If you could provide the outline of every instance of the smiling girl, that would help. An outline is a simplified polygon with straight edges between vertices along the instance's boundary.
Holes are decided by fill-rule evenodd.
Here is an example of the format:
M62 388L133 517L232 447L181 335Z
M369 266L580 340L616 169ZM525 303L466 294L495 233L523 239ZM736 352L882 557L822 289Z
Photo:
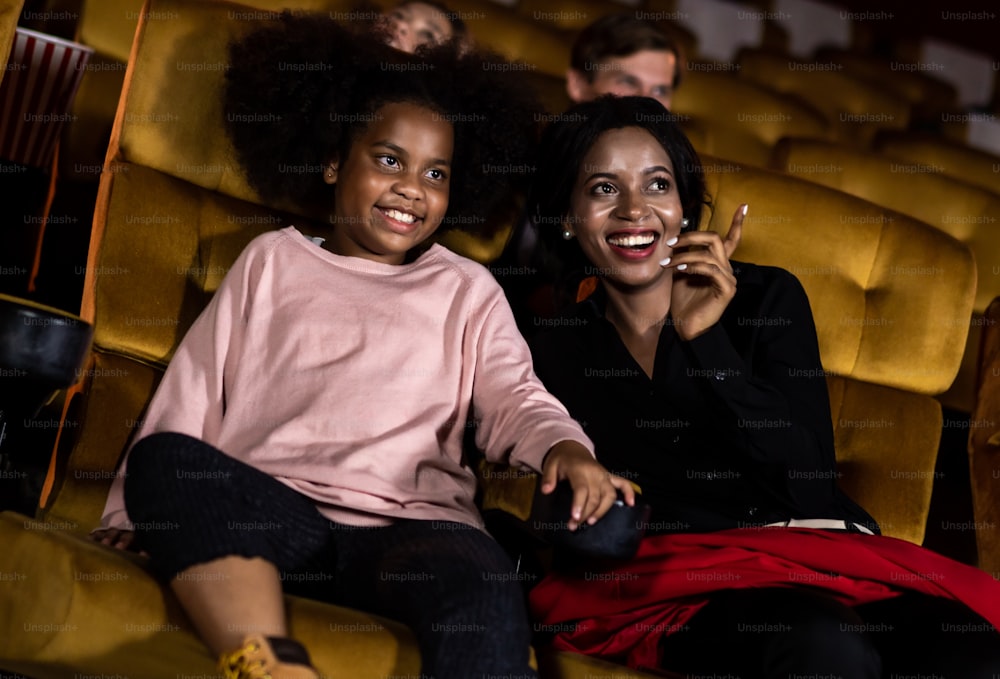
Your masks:
M283 590L378 612L410 625L421 650L424 676L460 679L490 675L535 677L528 663L530 635L518 581L504 552L484 531L473 500L477 482L462 453L467 423L475 423L475 442L488 458L541 472L544 493L566 479L575 491L570 527L598 520L622 490L631 503L631 486L596 464L589 439L537 379L502 292L486 269L427 240L444 222L467 225L508 194L512 182L485 169L522 161L530 145L532 110L487 55L457 55L450 47L415 58L347 32L325 18L285 16L234 45L224 98L228 121L270 120L269 127L229 122L229 133L250 182L269 203L327 210L330 222L311 239L293 227L259 236L243 251L173 356L109 497L97 540L147 552L229 678L315 679L306 649L287 636ZM288 70L291 63L323 64L323 68ZM282 170L291 167L315 168L305 175Z

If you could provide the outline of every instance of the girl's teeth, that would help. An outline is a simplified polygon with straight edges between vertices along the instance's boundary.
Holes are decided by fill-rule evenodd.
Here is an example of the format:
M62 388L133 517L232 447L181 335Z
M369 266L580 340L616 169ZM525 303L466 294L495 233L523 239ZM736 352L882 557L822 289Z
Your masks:
M395 220L405 223L412 223L415 221L415 217L413 215L396 210L390 209L385 211L387 216Z

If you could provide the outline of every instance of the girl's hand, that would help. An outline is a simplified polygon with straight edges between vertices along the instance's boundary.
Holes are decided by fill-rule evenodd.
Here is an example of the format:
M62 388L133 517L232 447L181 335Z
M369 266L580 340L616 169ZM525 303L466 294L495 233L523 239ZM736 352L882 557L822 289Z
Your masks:
M586 448L577 442L568 440L555 444L546 455L542 472L542 494L552 493L560 480L568 480L573 490L573 501L568 528L572 531L577 529L581 523L593 524L604 515L617 499L617 490L621 490L627 505L634 506L634 489L626 479L610 474L590 453Z
M695 231L680 234L672 246L675 250L671 257L661 261L661 265L674 271L672 283L670 314L674 321L676 332L684 340L690 340L704 333L718 321L736 292L736 281L729 259L741 240L742 225L748 206L744 204L737 209L725 240L713 231Z
M133 531L111 528L106 529L97 529L90 534L91 539L105 545L128 551L135 551L131 546L135 536ZM148 556L144 551L139 553Z

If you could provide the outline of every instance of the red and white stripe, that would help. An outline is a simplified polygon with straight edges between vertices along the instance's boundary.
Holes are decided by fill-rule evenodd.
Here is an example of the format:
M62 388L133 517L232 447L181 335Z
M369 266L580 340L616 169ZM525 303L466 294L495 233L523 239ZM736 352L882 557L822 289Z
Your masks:
M51 164L54 151L63 122L68 119L71 105L93 49L83 45L27 29L17 28L14 43L0 87L0 159L32 167L47 169Z

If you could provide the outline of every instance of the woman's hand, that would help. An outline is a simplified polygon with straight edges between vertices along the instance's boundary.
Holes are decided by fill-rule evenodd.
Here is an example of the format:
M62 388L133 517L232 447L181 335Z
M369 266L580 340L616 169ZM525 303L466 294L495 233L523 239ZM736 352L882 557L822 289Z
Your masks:
M713 231L693 231L680 234L672 246L675 253L669 258L661 261L661 265L674 270L672 285L670 313L677 333L683 340L690 340L704 333L718 321L736 292L736 281L729 259L741 241L742 223L747 211L747 203L737 209L725 240Z
M542 474L542 493L547 494L554 491L559 481L568 480L573 490L573 501L568 528L572 531L585 522L591 525L603 516L617 499L617 490L621 490L627 505L634 505L635 495L633 487L626 479L611 474L578 442L566 440L558 443L550 449L545 458Z
M131 546L135 536L134 531L112 528L98 529L90 533L91 539L105 545L111 546L115 548L130 551L137 551ZM138 553L146 555L145 551Z

